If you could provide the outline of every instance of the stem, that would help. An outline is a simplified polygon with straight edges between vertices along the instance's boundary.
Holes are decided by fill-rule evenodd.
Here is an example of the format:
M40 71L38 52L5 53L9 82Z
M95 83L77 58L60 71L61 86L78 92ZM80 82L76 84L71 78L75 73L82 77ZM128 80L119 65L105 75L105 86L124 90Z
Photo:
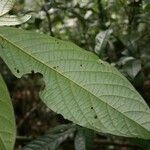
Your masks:
M43 10L45 11L48 23L48 24L50 35L54 37L54 34L52 30L52 25L50 16L46 7L44 5Z

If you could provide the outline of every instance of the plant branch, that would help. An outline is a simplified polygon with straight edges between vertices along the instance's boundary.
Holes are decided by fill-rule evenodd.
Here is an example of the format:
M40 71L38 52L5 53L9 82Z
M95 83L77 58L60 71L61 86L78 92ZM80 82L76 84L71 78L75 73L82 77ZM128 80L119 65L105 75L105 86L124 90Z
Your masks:
M45 11L48 23L48 24L50 35L54 37L54 32L53 34L52 28L51 19L47 9L45 5L43 8L44 12Z

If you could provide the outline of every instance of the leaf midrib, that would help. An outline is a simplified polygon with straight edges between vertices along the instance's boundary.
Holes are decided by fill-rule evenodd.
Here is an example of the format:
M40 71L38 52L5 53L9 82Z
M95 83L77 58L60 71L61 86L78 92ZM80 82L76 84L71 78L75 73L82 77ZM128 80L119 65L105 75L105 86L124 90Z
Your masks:
M101 99L92 93L82 86L72 80L66 76L65 76L60 72L57 70L56 70L52 67L46 64L42 61L33 56L29 53L24 51L24 49L21 49L23 48L17 46L17 45L13 43L8 39L5 37L3 37L0 33L1 38L5 40L6 40L7 43L9 43L15 47L19 50L26 55L27 55L33 59L37 62L38 62L50 69L54 71L61 76L62 76L68 80L72 82L76 85L83 89L85 91L89 93L95 97L97 98L95 99L102 100L100 101L107 105L113 109L117 112L121 114L123 116L136 124L138 124L138 126L139 126L144 129L144 130L149 132L149 130L144 127L140 124L134 120L131 119L123 113L119 111L112 106L110 105L106 102Z

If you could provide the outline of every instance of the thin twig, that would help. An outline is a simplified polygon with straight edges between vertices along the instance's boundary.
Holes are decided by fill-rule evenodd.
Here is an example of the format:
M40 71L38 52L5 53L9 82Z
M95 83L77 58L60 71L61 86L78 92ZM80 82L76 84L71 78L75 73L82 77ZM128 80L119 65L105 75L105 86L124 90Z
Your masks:
M48 23L48 24L50 35L54 37L54 34L52 30L52 25L50 16L48 12L48 10L46 6L47 5L43 6L43 10L45 11Z

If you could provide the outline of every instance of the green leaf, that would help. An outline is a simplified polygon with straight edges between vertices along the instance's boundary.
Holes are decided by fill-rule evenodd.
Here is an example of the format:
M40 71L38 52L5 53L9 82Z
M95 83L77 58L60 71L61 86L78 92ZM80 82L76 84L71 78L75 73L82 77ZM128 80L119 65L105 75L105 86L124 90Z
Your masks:
M127 61L125 65L123 67L124 69L131 78L134 79L136 76L140 71L142 67L141 66L141 61L139 60L133 59L128 61Z
M144 0L144 2L149 4L150 2L150 0Z
M5 13L7 13L11 10L15 2L15 0L0 0L0 26L10 26L19 25L23 23L24 23L31 18L31 15L18 16L14 15L9 15Z
M15 0L0 0L0 16L1 16L9 12L12 8L15 2Z
M15 125L14 113L11 101L6 87L5 83L2 78L1 74L0 76L0 149L3 150L13 150L13 146L14 146L16 132Z
M31 15L20 16L12 15L5 15L1 17L0 18L0 26L6 26L19 25L26 22L27 21L31 18Z
M75 149L78 150L89 150L93 149L92 146L93 148L94 138L94 131L90 130L86 128L80 127L79 126L76 134L74 144L75 142Z
M72 137L76 129L75 128L73 125L61 125L53 129L47 133L45 135L38 138L29 143L27 146L25 146L23 150L54 150L59 149L57 148L61 145L60 144L64 142L67 138Z
M125 77L116 69L107 63L102 61L95 55L80 48L72 43L59 40L46 35L36 33L8 27L0 27L0 55L14 74L18 77L20 77L24 74L29 73L33 70L35 72L39 72L43 74L46 85L45 90L41 92L40 96L47 106L54 111L63 115L66 119L70 120L79 125L98 131L98 132L109 133L116 135L130 137L137 137L146 139L150 139L150 110L149 108L143 99Z
M96 40L95 47L95 52L99 55L103 55L105 49L108 42L108 40L112 32L113 31L109 29L105 31L100 31L102 32L98 33L95 39Z

